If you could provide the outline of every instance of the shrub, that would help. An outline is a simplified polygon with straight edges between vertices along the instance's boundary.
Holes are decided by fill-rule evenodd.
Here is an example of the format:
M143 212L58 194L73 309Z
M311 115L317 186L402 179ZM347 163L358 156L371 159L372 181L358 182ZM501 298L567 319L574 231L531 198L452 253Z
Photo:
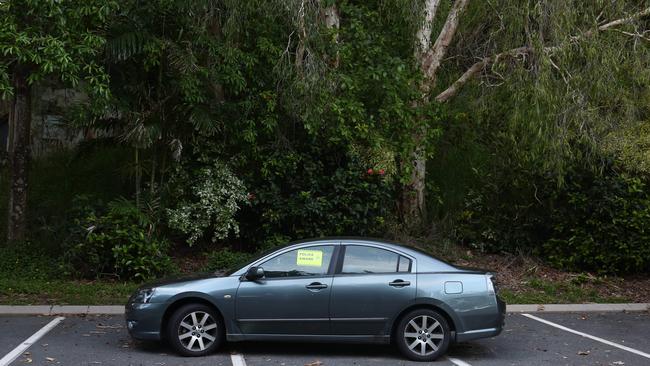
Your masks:
M10 246L0 246L0 278L6 279L27 280L42 280L55 278L59 276L58 265L58 257L54 256L47 252L42 248L30 242L22 242L18 243L14 243Z
M166 273L171 268L171 261L166 252L168 245L166 241L157 237L153 226L149 218L140 211L131 201L120 199L111 202L108 206L106 213L98 214L94 209L82 205L85 209L79 210L85 214L76 220L77 228L70 237L70 241L64 253L64 265L68 273L75 276L90 278L95 278L104 275L112 275L127 279L148 279ZM85 198L79 201L84 202Z
M30 167L28 233L31 242L48 250L61 250L59 243L63 242L76 216L68 214L74 197L85 196L104 202L108 202L121 196L129 196L131 187L128 177L128 167L131 154L128 149L120 146L110 139L99 139L83 142L73 149L52 151L43 156L35 158ZM7 207L8 197L8 171L3 168L0 174L0 207ZM6 223L7 210L3 209L0 212L0 222ZM0 225L0 237L6 238L5 225Z
M489 252L507 252L514 253L520 251L532 253L547 239L552 226L550 219L550 213L553 201L552 196L558 188L556 184L542 177L525 172L510 172L502 175L490 177L475 177L484 180L484 185L469 190L465 199L464 206L457 216L453 228L453 236L471 247Z
M629 273L650 271L650 194L648 184L638 177L632 177L627 174L612 173L602 177L584 176L574 177L568 184L566 190L557 198L563 203L552 213L552 220L555 224L553 229L552 238L543 245L542 252L553 264L575 270L582 269L605 273Z
M221 270L232 269L243 265L253 257L252 254L244 252L233 251L227 248L222 248L224 249L213 251L208 254L208 260L206 265L203 270L212 272Z
M466 200L466 205L455 226L455 236L473 247L492 252L506 251L510 252L523 251L538 254L557 267L578 271L586 270L602 273L629 273L650 271L650 189L641 176L621 173L609 165L601 175L587 169L571 171L565 178L565 185L559 186L552 180L539 176L522 174L506 183L504 179L495 179L478 190L471 191Z
M249 185L255 188L251 197L251 207L241 216L243 236L250 242L261 243L263 247L270 247L296 239L336 235L381 236L385 232L387 220L394 208L393 184L384 171L372 170L352 158L334 162L327 159L313 159L309 156L283 158L285 166L275 167L272 173L266 174L256 182Z
M169 226L187 235L187 243L191 246L204 236L208 235L214 243L219 239L224 239L232 232L238 235L239 225L235 218L240 206L248 202L245 188L242 182L231 171L225 164L216 160L209 166L204 166L193 169L178 169L173 180L177 189L174 196L179 198L176 207L167 210Z

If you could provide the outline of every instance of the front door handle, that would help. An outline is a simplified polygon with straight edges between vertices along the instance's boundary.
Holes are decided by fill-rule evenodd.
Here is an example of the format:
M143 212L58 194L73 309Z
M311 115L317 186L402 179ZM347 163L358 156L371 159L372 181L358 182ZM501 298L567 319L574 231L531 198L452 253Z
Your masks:
M400 279L398 279L389 283L390 286L395 287L403 287L410 286L410 282L408 281L404 281Z
M306 288L310 290L319 290L327 288L328 286L319 282L314 282L306 286Z

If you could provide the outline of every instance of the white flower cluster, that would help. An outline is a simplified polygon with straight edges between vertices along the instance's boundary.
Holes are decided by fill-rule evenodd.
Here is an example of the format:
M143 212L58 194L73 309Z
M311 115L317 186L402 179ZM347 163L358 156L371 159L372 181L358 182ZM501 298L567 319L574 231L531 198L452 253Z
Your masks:
M242 181L234 175L230 169L223 163L215 162L213 167L200 168L193 176L193 181L190 185L190 197L180 201L176 208L167 210L169 226L188 235L187 243L191 246L204 235L210 235L213 242L217 240L226 238L230 232L239 233L239 226L235 216L241 205L247 203L247 193Z

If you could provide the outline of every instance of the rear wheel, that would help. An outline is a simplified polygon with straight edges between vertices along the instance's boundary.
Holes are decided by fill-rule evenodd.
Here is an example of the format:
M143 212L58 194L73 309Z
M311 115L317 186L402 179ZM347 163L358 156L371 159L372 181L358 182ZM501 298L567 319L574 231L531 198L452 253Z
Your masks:
M167 328L167 340L174 349L180 354L186 356L202 356L211 353L220 347L223 342L224 327L220 318L214 309L208 306L200 304L188 304L176 310L170 318Z
M420 361L432 361L445 354L449 346L451 335L450 328L444 316L433 310L425 309L417 309L403 316L396 331L396 339L397 345L402 354L411 360Z

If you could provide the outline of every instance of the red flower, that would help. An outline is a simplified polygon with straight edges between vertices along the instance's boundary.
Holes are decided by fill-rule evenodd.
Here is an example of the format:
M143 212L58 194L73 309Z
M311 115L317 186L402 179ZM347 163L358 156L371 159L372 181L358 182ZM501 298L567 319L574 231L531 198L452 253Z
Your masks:
M372 168L371 168L367 170L367 174L372 175L374 172Z
M384 175L385 174L385 170L384 169L380 169L379 172L380 175Z

